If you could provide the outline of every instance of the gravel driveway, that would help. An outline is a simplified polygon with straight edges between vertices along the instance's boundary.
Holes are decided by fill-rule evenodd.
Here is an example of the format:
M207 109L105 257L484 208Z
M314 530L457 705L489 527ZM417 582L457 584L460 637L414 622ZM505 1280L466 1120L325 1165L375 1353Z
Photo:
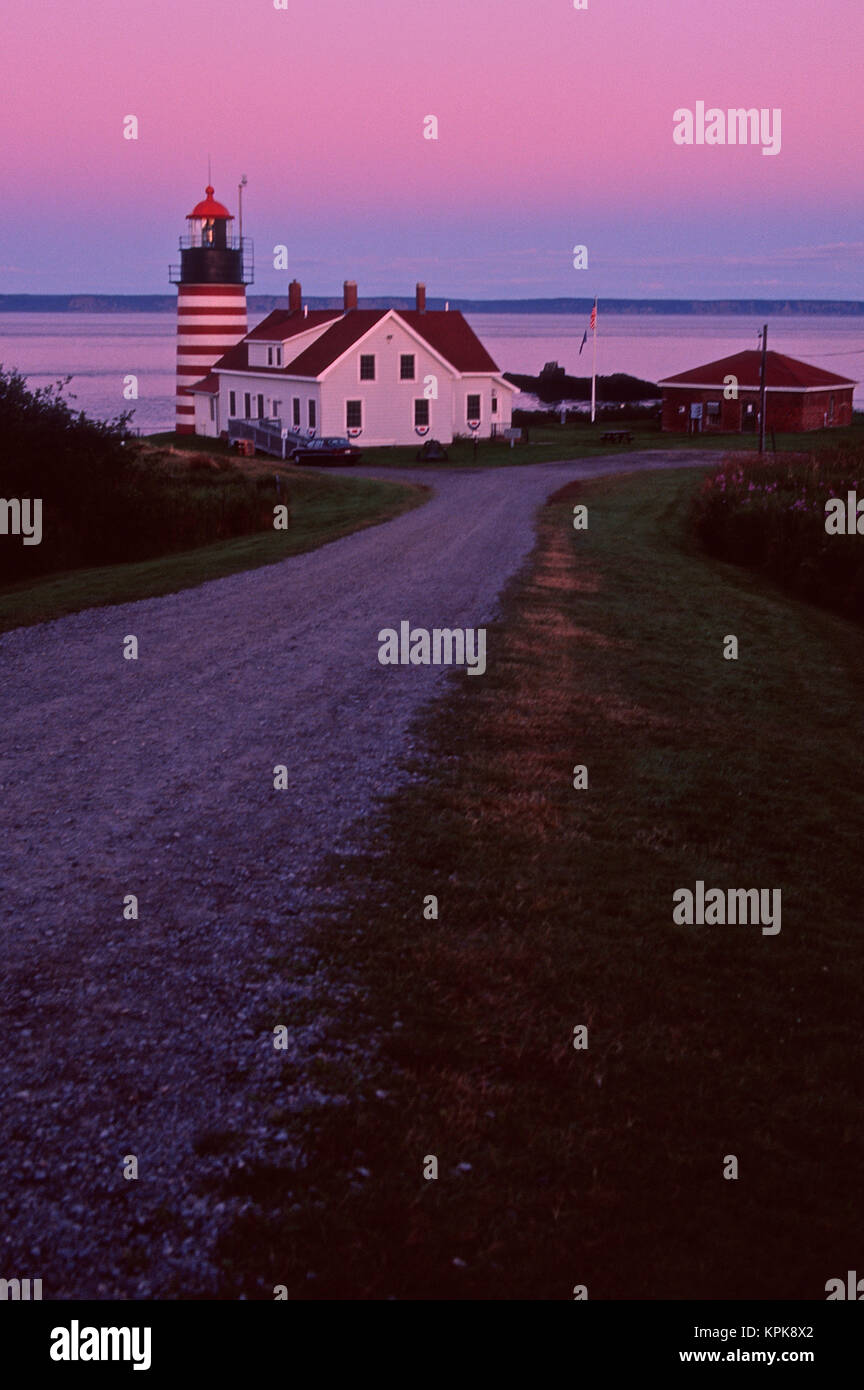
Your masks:
M1 786L4 812L0 856L0 923L3 932L2 1203L0 1277L43 1278L43 1298L124 1298L207 1292L213 1239L244 1205L202 1197L202 1178L224 1162L223 1146L245 1161L290 1155L290 1134L263 1123L255 1085L279 1067L297 1104L339 1102L318 1094L305 1069L328 1025L327 1017L293 1028L292 1004L323 982L309 977L303 929L316 894L316 869L326 851L360 843L365 812L395 787L412 720L444 680L440 667L380 667L376 632L408 618L414 626L475 627L493 617L497 593L532 550L534 512L550 492L575 477L709 461L707 454L674 452L488 471L387 471L386 477L430 482L435 492L428 505L309 553L174 595L75 615L0 637ZM275 1052L270 1031L277 1021L289 1026L289 1049ZM139 661L121 659L126 634L139 638ZM274 791L273 767L287 764L290 789ZM123 920L125 894L138 895L139 920ZM334 987L327 995L333 1018L349 1006ZM123 1177L125 1155L138 1157L138 1180Z

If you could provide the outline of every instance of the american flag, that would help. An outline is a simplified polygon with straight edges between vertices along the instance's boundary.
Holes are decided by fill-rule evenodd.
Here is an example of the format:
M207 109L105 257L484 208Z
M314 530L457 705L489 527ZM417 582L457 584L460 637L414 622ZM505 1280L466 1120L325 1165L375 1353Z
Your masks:
M596 302L591 311L590 323L589 327L592 332L596 328L597 316L597 309Z

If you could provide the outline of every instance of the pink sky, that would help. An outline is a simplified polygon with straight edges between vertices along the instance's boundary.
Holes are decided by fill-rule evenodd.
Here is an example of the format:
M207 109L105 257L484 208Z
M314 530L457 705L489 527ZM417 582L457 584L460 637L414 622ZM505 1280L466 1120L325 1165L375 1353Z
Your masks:
M336 293L345 275L358 278L361 294L409 291L419 275L434 294L533 296L604 294L864 298L860 138L864 5L854 0L589 0L588 11L574 11L571 0L290 0L286 11L267 0L83 0L81 5L44 0L7 11L0 54L2 206L0 210L0 292L163 292L185 215L202 191L209 151L217 194L234 212L239 174L248 174L245 230L256 239L256 289L284 293L286 275L272 269L272 246L284 242L308 293ZM672 140L672 112L702 100L709 105L782 108L782 152L772 159L755 148L677 147ZM573 271L569 250L577 242L589 246L589 272ZM122 118L132 112L141 122L138 142L122 139ZM426 114L439 118L438 142L421 138Z

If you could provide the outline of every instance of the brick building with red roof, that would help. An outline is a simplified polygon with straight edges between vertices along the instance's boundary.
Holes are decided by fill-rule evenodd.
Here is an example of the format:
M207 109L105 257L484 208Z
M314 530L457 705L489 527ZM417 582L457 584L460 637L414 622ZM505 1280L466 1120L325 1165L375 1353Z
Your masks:
M342 310L306 310L302 304L301 287L295 280L289 287L289 308L275 310L215 361L207 376L189 388L195 398L195 433L216 436L226 433L230 419L278 419L283 429L310 437L348 436L367 446L412 444L427 437L450 443L456 434L492 437L510 426L515 388L507 380L460 312L426 310L425 287L418 283L414 310L359 309L355 282L345 281Z
M662 391L662 430L674 432L697 433L754 431L759 429L761 349L751 349L675 375L658 383ZM798 432L851 423L855 381L773 351L766 352L766 429L775 431Z

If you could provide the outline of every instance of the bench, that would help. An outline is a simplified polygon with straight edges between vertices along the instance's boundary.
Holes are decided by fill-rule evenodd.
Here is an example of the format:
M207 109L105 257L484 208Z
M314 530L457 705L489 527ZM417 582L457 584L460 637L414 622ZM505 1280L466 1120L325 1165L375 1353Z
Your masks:
M601 442L618 443L626 443L628 444L632 442L632 433L629 431L606 431L601 437Z

